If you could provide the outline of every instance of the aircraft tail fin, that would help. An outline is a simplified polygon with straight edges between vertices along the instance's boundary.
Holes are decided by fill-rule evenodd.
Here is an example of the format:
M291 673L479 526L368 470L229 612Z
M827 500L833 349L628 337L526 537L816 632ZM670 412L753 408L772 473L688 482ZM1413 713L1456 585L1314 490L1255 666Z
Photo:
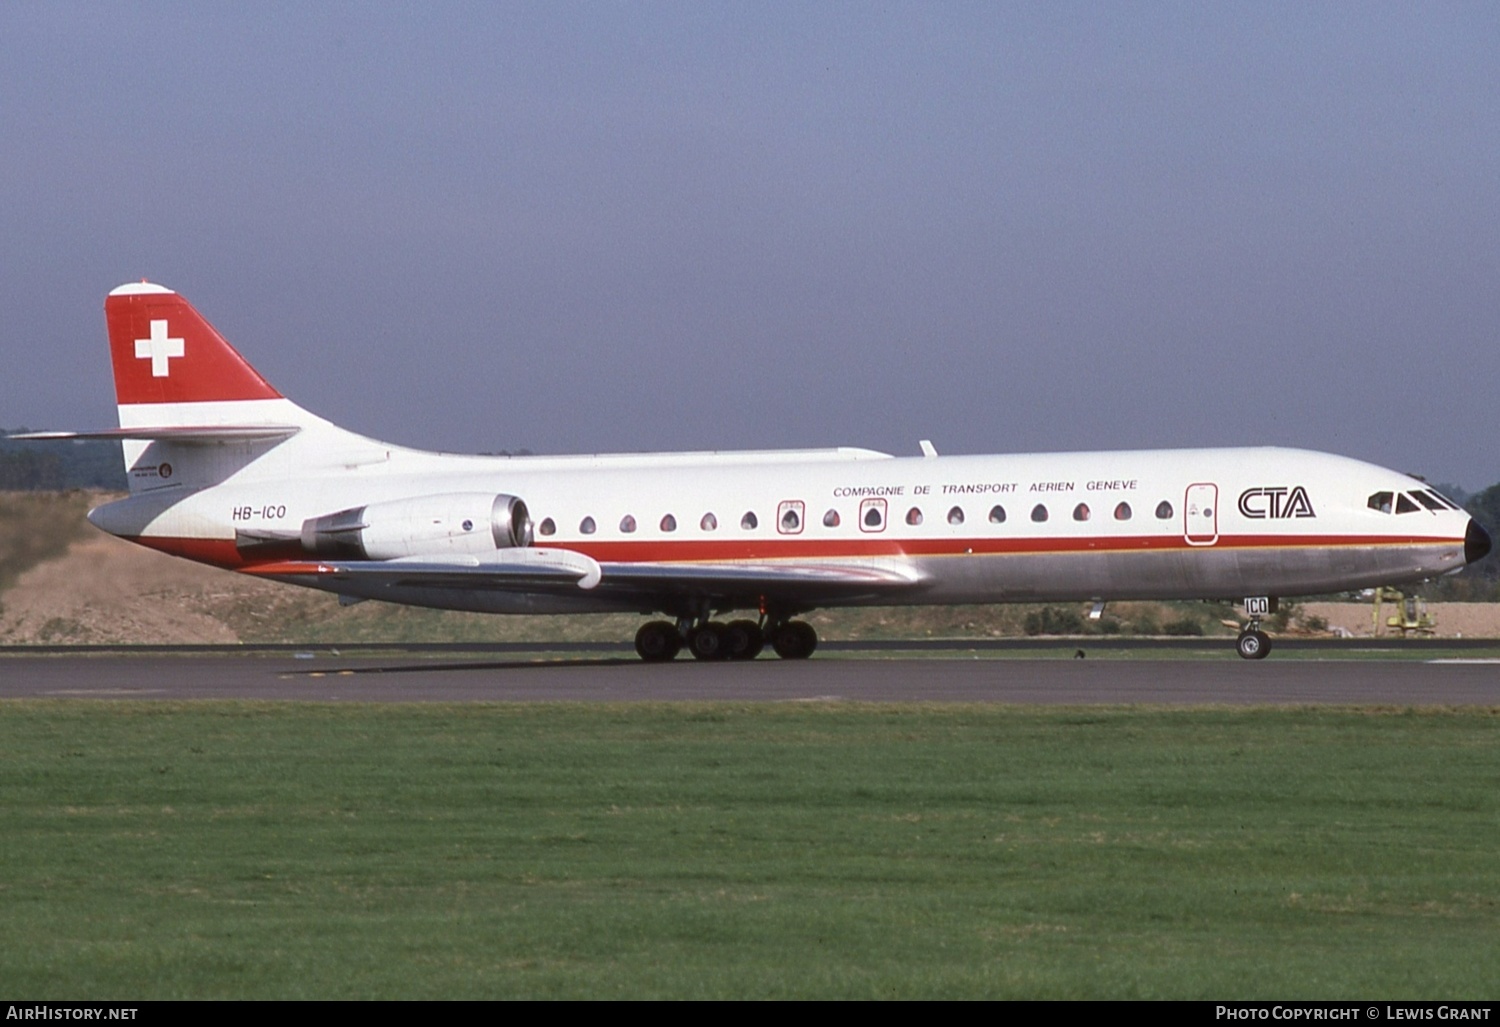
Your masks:
M284 478L291 475L316 476L388 462L395 448L343 429L313 414L288 399L259 374L185 298L163 286L143 281L119 286L106 297L105 308L120 427L89 431L42 431L12 437L42 440L100 439L120 442L131 493L203 488L231 479Z
M317 464L352 465L381 458L388 449L320 419L283 396L182 296L159 284L144 282L125 284L108 293L105 309L120 427L100 432L72 433L72 437L121 439L131 492L212 485L235 475L311 473Z
M124 408L145 405L271 400L284 398L182 296L162 286L143 282L123 285L108 293L105 308L117 399L125 426ZM229 410L220 416L234 417ZM200 416L209 412L200 407Z

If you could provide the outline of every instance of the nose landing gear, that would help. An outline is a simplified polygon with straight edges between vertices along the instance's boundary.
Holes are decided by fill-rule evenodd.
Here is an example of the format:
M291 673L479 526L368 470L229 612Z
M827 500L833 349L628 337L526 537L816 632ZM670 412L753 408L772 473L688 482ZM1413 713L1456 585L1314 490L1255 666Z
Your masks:
M1270 637L1259 629L1254 621L1250 626L1237 637L1236 646L1238 653L1242 658L1256 660L1265 658L1271 650L1272 646Z
M1256 660L1263 659L1270 653L1272 646L1270 637L1260 629L1260 617L1277 611L1277 599L1270 597L1248 597L1242 601L1248 617L1248 623L1237 638L1236 646L1238 654L1245 659Z

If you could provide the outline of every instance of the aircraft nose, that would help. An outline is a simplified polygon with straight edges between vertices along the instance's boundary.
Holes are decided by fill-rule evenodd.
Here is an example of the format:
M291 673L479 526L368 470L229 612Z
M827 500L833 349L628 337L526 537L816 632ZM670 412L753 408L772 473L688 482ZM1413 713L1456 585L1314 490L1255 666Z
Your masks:
M1471 564L1482 559L1491 552L1492 542L1490 535L1476 520L1470 519L1466 533L1464 550L1466 562Z

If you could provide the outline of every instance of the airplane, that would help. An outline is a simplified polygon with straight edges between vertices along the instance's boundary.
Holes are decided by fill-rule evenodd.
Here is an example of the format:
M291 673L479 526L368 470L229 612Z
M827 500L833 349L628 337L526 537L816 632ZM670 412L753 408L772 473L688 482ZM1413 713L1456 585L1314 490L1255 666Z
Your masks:
M104 301L120 427L96 431L27 433L19 438L122 440L130 495L91 510L88 520L105 532L162 552L254 576L334 592L345 604L368 600L502 614L637 612L649 618L634 639L644 661L671 661L685 647L697 660L754 659L768 643L782 659L807 659L819 638L803 616L814 609L851 606L1079 601L1212 600L1241 602L1249 620L1235 642L1240 657L1261 660L1272 646L1260 623L1282 598L1413 582L1452 572L1490 552L1491 537L1467 512L1417 478L1345 457L1297 449L1259 448L941 456L924 440L920 457L900 458L862 448L564 456L468 456L417 451L359 436L300 408L271 385L178 293L146 281L116 287Z

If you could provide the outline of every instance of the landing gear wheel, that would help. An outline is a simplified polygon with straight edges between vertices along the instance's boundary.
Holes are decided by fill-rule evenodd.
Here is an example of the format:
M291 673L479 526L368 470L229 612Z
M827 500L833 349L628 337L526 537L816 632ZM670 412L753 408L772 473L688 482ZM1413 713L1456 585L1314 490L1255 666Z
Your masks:
M723 625L715 622L708 622L692 629L688 632L686 640L689 650L696 659L708 661L724 659L729 655L725 643L725 629Z
M669 662L678 655L682 645L682 638L674 624L664 621L652 621L642 626L638 631L635 638L635 648L642 660L648 662Z
M1272 645L1270 638L1264 632L1257 630L1243 632L1239 635L1236 644L1238 654L1245 659L1256 660L1263 659L1270 653Z
M759 654L765 645L765 637L757 623L749 620L734 620L725 625L724 634L725 657L731 660L754 660Z
M799 621L791 621L774 630L770 639L773 648L781 659L807 659L817 647L817 634L810 624Z

